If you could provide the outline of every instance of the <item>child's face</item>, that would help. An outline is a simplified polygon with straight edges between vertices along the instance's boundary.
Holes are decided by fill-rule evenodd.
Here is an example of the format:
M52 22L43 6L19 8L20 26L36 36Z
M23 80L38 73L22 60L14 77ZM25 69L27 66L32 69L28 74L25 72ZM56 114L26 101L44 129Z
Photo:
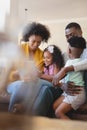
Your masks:
M53 60L52 54L48 51L45 51L44 54L44 62L46 66L50 66L48 65L52 64L52 60Z

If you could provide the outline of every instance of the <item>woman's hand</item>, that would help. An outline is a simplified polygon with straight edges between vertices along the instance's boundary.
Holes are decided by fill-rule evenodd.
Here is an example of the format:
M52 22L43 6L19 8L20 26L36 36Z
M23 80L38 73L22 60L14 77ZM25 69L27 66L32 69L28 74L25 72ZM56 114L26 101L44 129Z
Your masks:
M18 71L16 70L12 71L10 74L10 79L9 77L10 82L15 81L20 79L20 76Z

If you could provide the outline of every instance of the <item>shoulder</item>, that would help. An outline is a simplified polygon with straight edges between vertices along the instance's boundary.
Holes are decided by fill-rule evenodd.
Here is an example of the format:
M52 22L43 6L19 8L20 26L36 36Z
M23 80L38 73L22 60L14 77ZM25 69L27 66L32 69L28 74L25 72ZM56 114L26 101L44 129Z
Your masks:
M43 55L43 49L42 51L39 47L36 51L37 54Z
M28 45L28 43L26 42L21 42L20 46L23 47L27 47Z
M64 59L65 64L69 58L69 57L66 52L63 52L62 55Z
M73 64L77 63L81 61L81 58L78 58L74 59L70 59L67 61L65 66L71 65L75 65Z

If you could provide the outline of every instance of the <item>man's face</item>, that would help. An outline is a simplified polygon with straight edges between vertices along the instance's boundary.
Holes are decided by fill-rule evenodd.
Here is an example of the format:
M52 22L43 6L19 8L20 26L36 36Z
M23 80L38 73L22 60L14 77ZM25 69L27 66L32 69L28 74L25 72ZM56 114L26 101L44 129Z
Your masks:
M77 29L74 27L70 28L69 28L65 30L65 34L67 41L73 36L76 36L81 37L82 35L82 31L78 29Z

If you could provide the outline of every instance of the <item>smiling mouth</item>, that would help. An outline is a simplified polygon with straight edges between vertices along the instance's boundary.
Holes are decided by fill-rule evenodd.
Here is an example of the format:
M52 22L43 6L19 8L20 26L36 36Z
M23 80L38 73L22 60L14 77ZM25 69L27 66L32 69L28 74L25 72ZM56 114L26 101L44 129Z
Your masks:
M46 66L50 65L48 64L50 63L45 63Z

